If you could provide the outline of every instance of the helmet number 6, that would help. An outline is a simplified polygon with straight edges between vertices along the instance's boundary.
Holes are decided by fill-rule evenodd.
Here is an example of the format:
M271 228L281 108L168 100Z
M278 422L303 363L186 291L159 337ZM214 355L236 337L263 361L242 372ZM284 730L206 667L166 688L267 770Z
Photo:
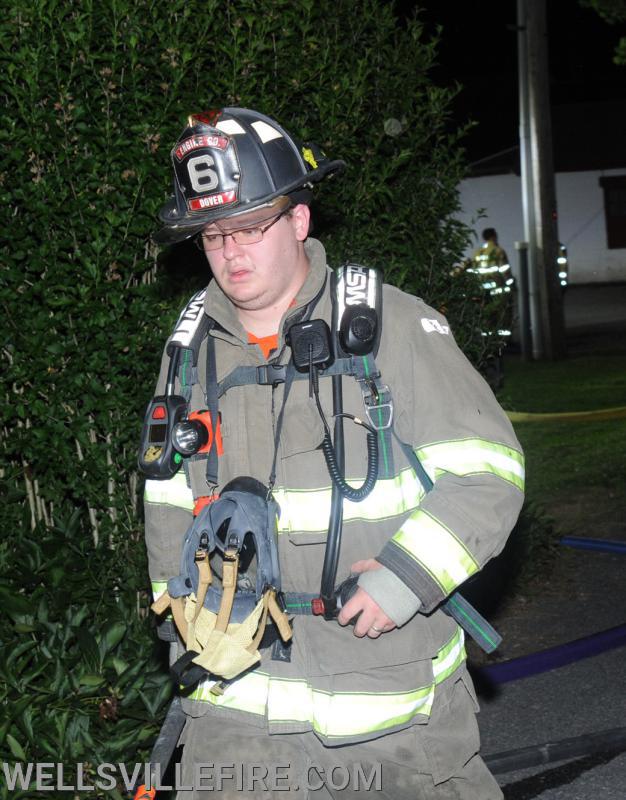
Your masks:
M219 183L218 175L211 167L215 164L214 159L209 155L201 155L190 158L187 163L187 168L192 187L197 192L211 191L217 187Z

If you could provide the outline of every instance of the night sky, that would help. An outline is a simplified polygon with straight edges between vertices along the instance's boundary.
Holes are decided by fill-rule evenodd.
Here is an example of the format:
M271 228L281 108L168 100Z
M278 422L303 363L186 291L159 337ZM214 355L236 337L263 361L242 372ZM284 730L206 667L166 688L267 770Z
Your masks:
M439 63L432 76L437 84L450 85L457 81L464 87L454 105L454 120L459 124L471 119L478 121L480 126L469 134L465 143L471 162L518 144L518 109L516 25L516 0L484 1L477 3L461 3L450 0L425 0L416 4L423 9L420 15L428 33L439 24L443 26L439 51ZM615 100L626 101L626 67L612 64L613 52L620 35L626 35L626 26L609 26L591 9L581 8L575 0L563 2L548 0L548 24L550 72L550 94L553 107L571 104ZM406 2L400 6L405 13L414 3Z

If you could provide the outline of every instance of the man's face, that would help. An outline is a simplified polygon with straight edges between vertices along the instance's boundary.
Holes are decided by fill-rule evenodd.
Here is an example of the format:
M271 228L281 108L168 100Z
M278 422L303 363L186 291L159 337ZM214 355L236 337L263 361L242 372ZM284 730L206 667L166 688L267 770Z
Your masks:
M225 234L223 244L219 249L205 251L215 279L222 290L235 306L246 311L268 311L276 307L278 318L282 313L282 308L291 302L304 282L308 268L308 262L304 253L303 244L308 232L309 210L306 205L297 205L274 222L281 213L280 208L274 213L264 210L222 220L206 226L202 235ZM248 228L266 228L271 221L275 223L264 232L262 240L251 244L239 244L227 233Z

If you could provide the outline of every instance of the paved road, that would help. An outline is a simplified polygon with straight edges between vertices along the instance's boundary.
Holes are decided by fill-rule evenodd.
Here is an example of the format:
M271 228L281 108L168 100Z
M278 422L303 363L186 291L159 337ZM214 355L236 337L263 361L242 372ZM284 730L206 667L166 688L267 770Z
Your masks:
M479 718L484 753L489 754L626 726L626 709L625 652L623 647L559 669L499 686L493 698L480 697L481 711ZM623 800L626 796L626 752L616 755L599 755L501 774L497 777L507 800Z
M479 717L484 755L559 740L626 726L626 647L619 648L555 670L496 687L493 696L479 695L481 710ZM616 754L596 755L497 775L507 800L626 800L626 751ZM570 353L581 352L590 353L607 348L626 347L626 284L609 286L569 286L565 295L564 313ZM625 590L614 596L614 616L601 612L597 631L626 622L626 581L621 580ZM588 632L578 631L568 635L571 608L564 603L562 618L562 633L556 629L557 642L567 642ZM626 555L611 559L614 569L626 568ZM601 587L593 586L589 598ZM623 533L614 537L623 540Z

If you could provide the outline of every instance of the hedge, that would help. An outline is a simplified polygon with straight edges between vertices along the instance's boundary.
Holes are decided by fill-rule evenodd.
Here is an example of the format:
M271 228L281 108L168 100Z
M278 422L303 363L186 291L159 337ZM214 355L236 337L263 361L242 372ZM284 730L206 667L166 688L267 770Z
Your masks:
M161 346L187 294L208 281L207 269L185 244L160 253L150 240L157 210L170 192L169 151L190 112L226 105L250 106L274 117L289 129L348 162L346 174L323 185L314 210L332 264L353 259L384 268L387 280L417 293L448 313L460 342L475 361L481 358L480 308L465 299L468 279L451 280L448 274L466 246L467 232L453 217L463 165L458 133L450 132L449 106L455 90L434 85L429 75L436 58L436 40L426 40L419 18L398 19L390 2L334 0L204 0L68 2L12 0L0 20L2 78L0 195L4 212L1 279L3 392L0 443L6 502L0 506L3 620L0 626L3 719L0 723L0 749L3 760L127 760L154 732L170 691L147 625L147 579L141 529L140 482L135 462L142 415L156 377Z

